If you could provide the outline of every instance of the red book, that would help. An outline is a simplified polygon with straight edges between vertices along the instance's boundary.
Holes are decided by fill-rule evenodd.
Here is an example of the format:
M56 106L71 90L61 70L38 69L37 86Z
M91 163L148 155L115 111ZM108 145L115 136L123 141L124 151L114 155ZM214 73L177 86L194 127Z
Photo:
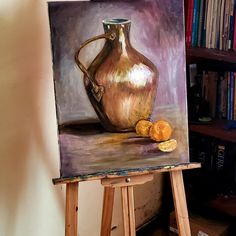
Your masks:
M189 47L191 46L192 36L192 28L193 12L194 4L194 0L186 0L187 4L187 12L185 13L186 15L186 46Z

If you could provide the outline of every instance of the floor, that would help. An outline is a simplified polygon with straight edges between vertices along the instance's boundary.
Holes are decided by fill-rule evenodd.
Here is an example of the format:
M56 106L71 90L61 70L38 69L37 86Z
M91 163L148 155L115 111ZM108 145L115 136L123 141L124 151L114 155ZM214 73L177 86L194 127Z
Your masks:
M154 220L153 222L142 228L137 232L137 236L169 236L169 234L168 223L166 221L162 222L159 221L161 220Z
M169 232L168 230L160 229L152 229L154 230L144 232L143 230L142 234L137 234L137 236L169 236Z

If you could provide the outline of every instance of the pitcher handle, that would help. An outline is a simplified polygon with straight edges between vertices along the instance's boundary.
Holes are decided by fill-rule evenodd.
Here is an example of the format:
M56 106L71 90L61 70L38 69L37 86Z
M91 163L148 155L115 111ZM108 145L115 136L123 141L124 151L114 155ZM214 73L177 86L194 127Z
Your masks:
M107 33L97 36L94 37L85 41L85 42L81 44L79 49L78 50L75 55L75 61L78 66L80 69L86 76L89 80L92 86L92 91L93 95L98 102L100 102L101 99L103 94L104 94L104 87L99 85L94 81L92 77L89 73L85 66L83 65L79 59L79 54L82 48L83 48L90 43L96 40L101 39L108 39L113 41L116 37L116 35L114 32L111 32Z

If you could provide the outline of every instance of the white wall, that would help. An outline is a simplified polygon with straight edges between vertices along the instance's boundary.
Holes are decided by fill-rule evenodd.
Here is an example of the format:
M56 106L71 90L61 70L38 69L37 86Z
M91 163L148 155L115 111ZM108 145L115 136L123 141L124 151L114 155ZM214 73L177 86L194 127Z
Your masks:
M54 102L50 40L46 0L0 0L0 142L0 235L5 236L55 236L64 235L64 207L65 195L64 186L53 186L51 179L59 176L59 162L56 133L56 123ZM79 202L79 236L99 236L100 221L102 206L102 188L99 181L80 183ZM159 210L162 183L161 178L157 177L154 182L135 189L136 197L136 208L137 226L147 219ZM119 194L116 195L113 225L118 226L112 235L117 236L123 236Z

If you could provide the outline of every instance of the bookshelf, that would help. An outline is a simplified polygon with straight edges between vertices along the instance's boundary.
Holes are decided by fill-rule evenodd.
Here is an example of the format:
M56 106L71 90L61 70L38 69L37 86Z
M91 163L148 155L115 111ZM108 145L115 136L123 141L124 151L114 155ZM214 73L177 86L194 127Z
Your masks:
M217 194L217 189L213 194L207 193L207 191L213 191L218 188L217 185L224 185L225 180L221 179L219 183L217 182L221 177L222 173L218 174L206 166L206 169L204 169L198 173L194 173L195 176L186 175L186 184L187 185L191 186L189 191L198 194L198 192L206 192L207 197L206 198L199 196L193 196L194 200L189 199L190 205L197 205L200 204L199 208L207 209L211 212L221 215L222 214L228 217L230 222L236 215L236 191L231 196L224 192ZM204 70L225 71L229 70L236 71L236 52L232 51L226 51L196 47L186 48L186 60L187 66L192 63L197 63L199 70ZM224 143L231 143L231 145L236 144L236 129L225 129L229 121L222 119L215 119L209 124L195 124L189 123L189 136L197 134L197 137L208 138L209 136L209 140L220 140ZM212 154L206 158L210 158L212 163L212 155ZM186 191L188 191L188 186L186 186ZM228 172L232 172L231 168ZM191 179L189 183L187 179ZM208 179L208 181L204 181L204 179ZM223 195L227 195L227 198ZM200 201L197 204L196 201Z
M188 200L193 207L202 208L205 213L205 209L213 209L213 212L222 213L231 217L236 217L236 163L235 159L236 153L236 129L226 129L226 125L230 122L225 119L214 118L212 122L208 124L201 124L189 122L190 156L190 161L201 161L203 168L195 173L190 173L185 176L187 194L190 196ZM220 76L224 76L225 71L236 72L236 31L236 5L236 1L231 1L234 5L235 9L230 19L231 12L226 12L226 8L219 8L220 11L213 13L214 9L209 15L209 7L203 20L214 18L212 20L212 25L221 25L217 21L223 13L224 23L219 27L223 27L223 36L218 27L219 32L209 36L209 32L214 32L214 26L207 25L207 23L201 22L202 9L200 4L209 4L209 2L217 8L217 1L209 0L210 1L200 0L184 0L186 4L185 6L186 16L186 63L187 65L186 72L190 74L190 65L196 63L198 74L203 75L203 71L216 71ZM226 151L224 155L220 160L223 167L219 172L219 157L218 153L220 144ZM222 37L231 45L224 42L223 50L219 50L220 44ZM187 76L188 90L191 86L191 78ZM226 17L228 20L228 28L225 28ZM194 18L194 9L195 13L201 20ZM192 15L188 12L193 8ZM204 31L208 31L208 40L207 33L203 35ZM211 44L215 39L215 44ZM219 1L223 4L225 1ZM194 40L194 33L196 38ZM236 231L235 233L231 235L236 235ZM233 104L235 104L236 98ZM205 39L202 38L204 35Z
M216 61L225 64L230 63L228 64L233 64L233 65L236 69L236 53L233 51L225 51L216 49L212 49L197 47L189 47L191 48L186 48L186 51L187 63L196 61L197 62L203 59L206 60Z
M216 120L212 122L212 124L199 125L195 124L191 124L189 125L189 129L191 132L195 132L200 134L209 136L217 138L225 141L232 142L236 143L236 130L234 129L229 129L229 130L225 128L227 121L223 120Z

